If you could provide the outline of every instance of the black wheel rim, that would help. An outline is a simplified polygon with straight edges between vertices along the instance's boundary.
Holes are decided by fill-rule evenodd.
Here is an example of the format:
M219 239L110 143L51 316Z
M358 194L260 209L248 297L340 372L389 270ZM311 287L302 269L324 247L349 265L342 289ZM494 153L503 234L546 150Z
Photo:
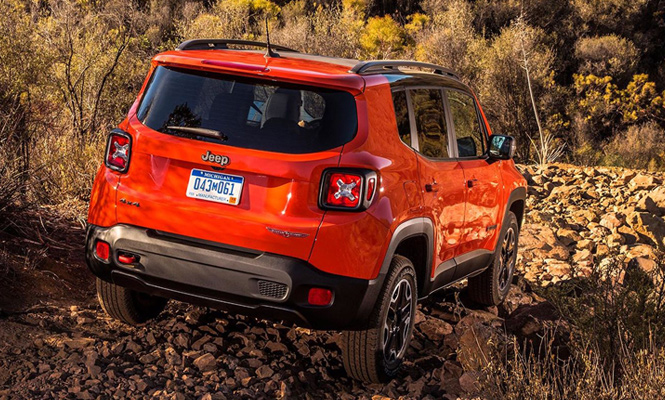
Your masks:
M396 363L402 358L406 350L409 339L413 309L414 299L411 283L406 279L401 279L394 288L390 298L390 304L383 327L383 352L385 361L389 365Z
M504 236L500 252L499 262L500 264L498 278L499 290L503 292L509 285L512 278L515 263L516 247L516 240L517 236L513 227L509 227Z

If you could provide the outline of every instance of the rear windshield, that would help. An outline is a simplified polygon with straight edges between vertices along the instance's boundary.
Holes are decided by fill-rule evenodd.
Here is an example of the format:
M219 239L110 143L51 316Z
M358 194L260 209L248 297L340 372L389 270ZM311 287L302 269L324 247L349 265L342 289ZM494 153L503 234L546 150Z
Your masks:
M308 153L331 149L349 142L355 135L357 128L357 117L354 97L348 92L305 86L248 79L234 76L159 66L155 70L136 114L142 123L152 129L164 133L245 148L285 153ZM178 127L203 129L178 129Z

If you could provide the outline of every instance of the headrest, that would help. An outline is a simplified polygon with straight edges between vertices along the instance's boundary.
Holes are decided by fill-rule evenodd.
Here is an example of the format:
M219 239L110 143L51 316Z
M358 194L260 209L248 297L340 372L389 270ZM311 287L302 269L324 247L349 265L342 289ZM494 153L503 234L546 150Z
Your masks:
M300 90L282 89L278 89L268 98L262 121L262 126L267 121L274 118L289 120L297 123L300 118L300 107L302 102Z

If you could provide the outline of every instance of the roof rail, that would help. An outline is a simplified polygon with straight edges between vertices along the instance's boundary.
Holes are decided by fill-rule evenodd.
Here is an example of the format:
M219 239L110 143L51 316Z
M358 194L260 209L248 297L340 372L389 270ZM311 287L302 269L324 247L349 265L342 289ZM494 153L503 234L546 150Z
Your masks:
M415 67L428 69L432 69L434 74L444 75L452 77L459 80L459 76L453 71L447 68L435 64L429 63L406 60L375 60L373 61L366 61L360 62L353 67L349 72L359 74L366 74L388 72L399 72L399 67Z
M181 43L177 46L176 50L180 51L187 50L210 50L229 49L228 45L240 45L267 48L267 43L247 40L227 39L191 39L193 40L188 40ZM273 50L298 53L298 51L284 46L273 44L269 44Z

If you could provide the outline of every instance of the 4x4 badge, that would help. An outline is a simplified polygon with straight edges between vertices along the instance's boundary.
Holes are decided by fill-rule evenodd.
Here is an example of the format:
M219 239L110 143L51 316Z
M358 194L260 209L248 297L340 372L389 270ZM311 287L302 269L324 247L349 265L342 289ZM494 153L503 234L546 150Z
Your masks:
M230 162L230 161L229 157L221 155L216 155L209 151L201 156L201 160L218 164L222 166L227 166Z

